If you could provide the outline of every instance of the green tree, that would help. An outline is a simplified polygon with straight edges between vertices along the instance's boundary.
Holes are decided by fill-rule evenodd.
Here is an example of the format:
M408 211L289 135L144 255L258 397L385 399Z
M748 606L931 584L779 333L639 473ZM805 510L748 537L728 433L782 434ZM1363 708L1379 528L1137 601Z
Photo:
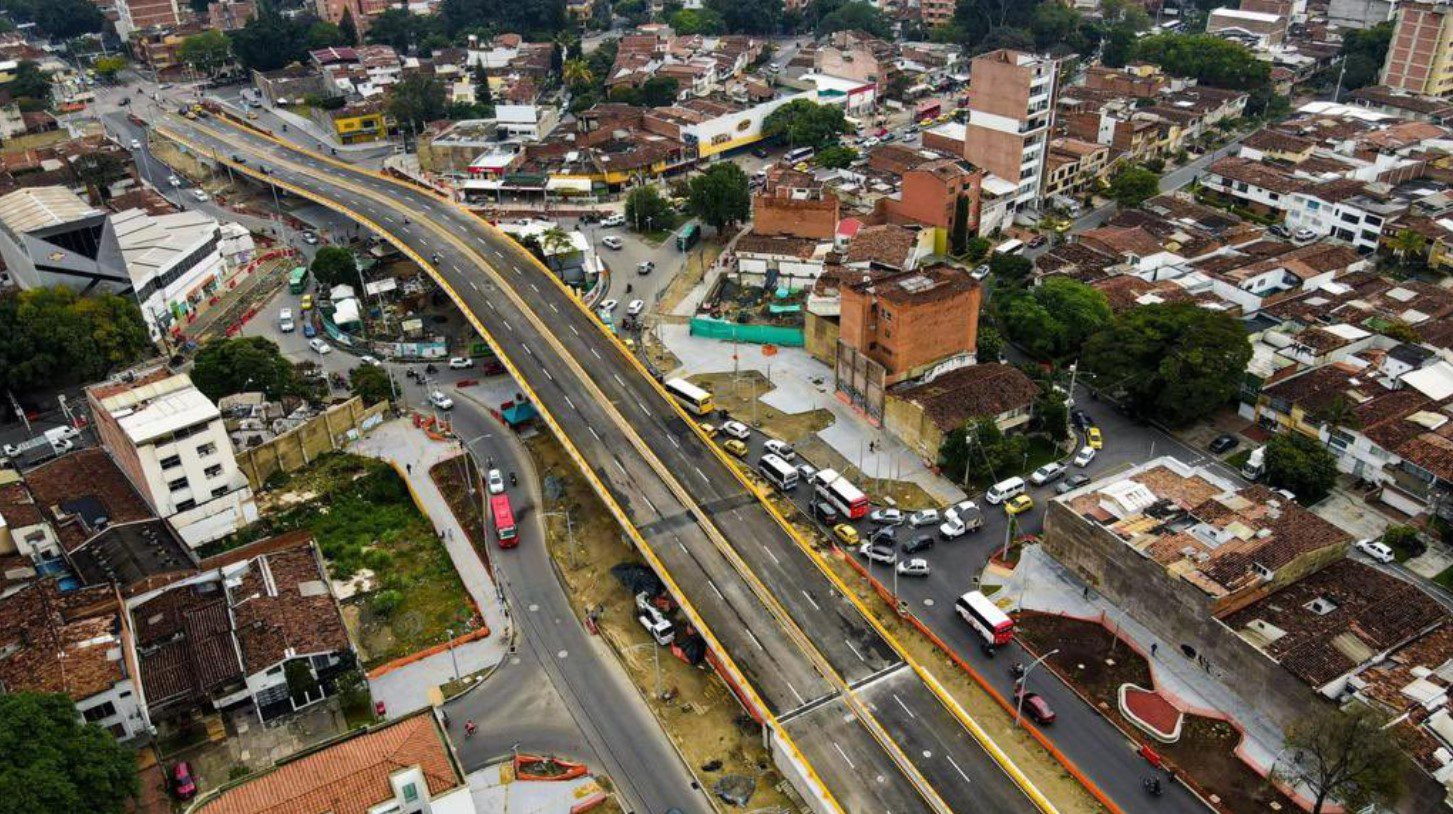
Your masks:
M29 289L0 299L0 383L17 392L40 387L52 387L99 379L114 370L134 362L152 348L142 316L133 298L104 293L83 296L65 286L50 288Z
M1283 432L1272 437L1265 452L1267 484L1289 490L1305 505L1315 504L1328 494L1335 482L1337 472L1335 456L1317 440L1298 432Z
M438 15L443 26L444 33L451 37L458 37L472 31L486 30L495 31L517 31L532 41L549 39L551 35L566 29L568 25L564 3L559 0L443 0L439 7Z
M415 15L401 7L392 7L375 16L369 26L366 38L369 43L388 45L400 53L406 53L411 50L419 35L419 27Z
M96 5L86 0L0 0L0 6L14 21L22 23L34 23L38 32L50 40L70 40L84 35L102 32L107 21Z
M1081 356L1083 367L1095 375L1098 388L1122 400L1126 409L1134 415L1158 419L1175 426L1188 424L1219 408L1237 393L1252 353L1243 325L1234 318L1186 303L1140 305L1119 314L1110 326L1088 339Z
M354 255L348 249L336 246L324 246L318 249L310 266L310 272L321 288L329 288L341 284L355 285L358 281L358 269Z
M625 218L632 229L638 232L646 232L658 229L668 228L674 223L671 206L654 185L647 184L635 187L627 195L625 205Z
M819 166L827 168L839 169L847 167L858 157L857 151L848 147L834 145L825 148L817 152L814 159L815 163Z
M16 67L14 79L4 86L13 97L24 99L32 99L45 102L49 102L52 82L50 76L42 71L38 63L33 60L21 60Z
M1361 703L1353 703L1343 710L1324 705L1288 726L1284 745L1300 759L1282 761L1278 772L1293 785L1304 785L1314 793L1312 814L1321 814L1327 802L1335 800L1350 812L1375 807L1391 808L1402 793L1402 774L1406 766L1406 759L1397 744L1385 716Z
M346 6L345 7L339 23L339 31L345 45L350 46L356 46L360 44L359 32L350 7Z
M354 44L348 41L340 25L322 20L314 20L308 28L307 35L310 49L320 49Z
M943 473L952 480L968 485L994 483L1019 470L1023 466L1027 440L1021 435L1004 435L992 418L982 418L950 432L943 441L939 456L939 464Z
M1414 230L1405 228L1398 231L1388 242L1388 246L1400 262L1405 262L1409 255L1422 257L1425 253L1428 245L1425 237Z
M1348 91L1375 84L1386 58L1393 32L1393 23L1385 22L1367 29L1352 29L1344 32L1341 53L1345 60L1345 71L1342 76L1342 89Z
M1003 355L1004 341L998 330L989 325L980 322L976 339L976 354L977 362L981 364L999 361Z
M373 404L392 400L393 388L387 370L379 365L359 364L350 370L349 375L350 389L353 394L362 398L365 404Z
M92 69L103 79L107 81L114 81L116 77L128 64L125 58L120 56L105 56L95 59L92 63Z
M230 62L232 58L232 44L227 35L219 31L210 29L199 34L185 38L180 46L179 55L184 62L200 73L211 76Z
M643 105L649 107L656 107L667 106L675 103L678 94L679 84L677 78L658 76L646 80L641 87L641 97Z
M1046 434L1052 441L1059 442L1065 440L1069 434L1068 430L1069 408L1063 394L1053 390L1042 393L1035 399L1032 409L1031 429Z
M892 28L888 20L882 12L869 3L862 0L848 0L821 18L816 25L816 33L820 36L839 31L861 31L876 37L887 39L892 38Z
M774 110L765 117L762 130L765 137L783 139L792 147L809 146L815 148L820 148L836 142L838 136L849 131L842 108L834 105L821 105L806 99L796 99Z
M717 12L709 8L698 9L680 9L670 16L669 22L673 30L682 35L707 34L719 34L725 30L725 22Z
M254 336L218 339L208 342L198 352L191 374L192 381L203 394L215 401L225 396L243 392L263 391L270 400L300 393L303 387L292 365L281 353L277 345L266 338Z
M94 812L98 814L121 814L140 791L134 752L118 744L111 734L97 725L82 723L73 702L65 695L22 692L0 695L0 745L7 757L0 769L0 788L5 793L0 809L16 812Z
M1057 45L1067 45L1078 50L1084 46L1084 38L1079 35L1083 17L1073 8L1054 2L1041 2L1034 8L1030 28L1037 50L1046 51Z
M422 129L427 123L443 118L446 105L446 93L442 82L435 77L416 74L405 77L391 87L387 105L389 113L401 127L411 122L416 129Z
M1270 63L1259 60L1254 53L1243 45L1209 34L1160 34L1141 38L1133 48L1133 57L1158 65L1171 75L1196 79L1200 83L1215 87L1246 91L1250 92L1268 86L1270 77Z
M294 62L306 61L308 54L308 28L302 20L283 17L271 3L259 2L257 14L242 27L231 35L233 52L241 65L249 70L268 71L276 70Z
M590 86L594 81L594 75L587 60L580 58L576 58L566 61L562 67L562 78L565 84L572 89Z
M1109 324L1112 313L1105 295L1097 289L1068 277L1054 276L1045 280L1029 292L1013 296L1004 310L1003 324L1008 328L1010 338L1024 346L1038 358L1060 358L1077 353L1089 337Z
M723 162L712 165L704 172L690 179L689 205L694 214L720 231L727 226L748 219L750 214L750 195L747 175L736 162Z
M722 17L727 33L762 34L774 33L779 29L784 11L784 0L707 0L706 7Z
M484 107L488 107L492 110L494 105L487 72L482 65L476 67L474 75L474 85L476 104Z
M959 0L955 8L954 25L960 40L963 44L976 52L990 50L986 42L993 31L1003 29L1015 29L1026 33L1031 24L1037 3L1024 0Z
M1033 263L1025 257L1012 254L995 254L989 262L991 276L997 285L1017 286L1026 284L1033 269Z
M77 177L86 186L93 201L103 203L109 199L109 186L129 175L129 163L114 152L86 152L74 161L71 166Z
M1135 207L1159 193L1159 175L1140 165L1130 165L1119 170L1110 179L1108 195L1122 207Z

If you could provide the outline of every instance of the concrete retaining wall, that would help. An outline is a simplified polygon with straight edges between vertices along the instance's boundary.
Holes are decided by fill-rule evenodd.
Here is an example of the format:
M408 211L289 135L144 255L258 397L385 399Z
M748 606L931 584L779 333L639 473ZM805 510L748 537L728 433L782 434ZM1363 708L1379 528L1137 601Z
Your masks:
M341 449L354 435L363 433L377 422L388 408L386 401L365 408L360 397L356 397L338 405L300 426L263 444L238 453L237 457L239 465L254 490L259 489L274 473L297 471L325 452Z

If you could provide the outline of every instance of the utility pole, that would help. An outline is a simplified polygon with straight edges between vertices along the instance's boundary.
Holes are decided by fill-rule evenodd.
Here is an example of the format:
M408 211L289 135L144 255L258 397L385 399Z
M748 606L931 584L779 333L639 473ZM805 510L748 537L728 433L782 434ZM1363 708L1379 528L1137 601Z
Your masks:
M1060 652L1058 647L1035 659L1024 671L1016 681L1016 698L1015 727L1019 726L1021 722L1023 701L1027 693L1027 680L1031 671L1037 666L1048 658Z
M14 410L22 421L26 430L28 436L32 431L32 427L22 407L14 395L12 391L7 390L7 394Z

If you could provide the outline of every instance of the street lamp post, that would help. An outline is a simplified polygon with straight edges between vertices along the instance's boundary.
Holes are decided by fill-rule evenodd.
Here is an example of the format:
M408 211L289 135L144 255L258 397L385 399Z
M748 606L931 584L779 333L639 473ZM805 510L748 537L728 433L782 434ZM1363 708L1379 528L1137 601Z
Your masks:
M662 686L662 679L659 656L661 646L652 641L642 643L628 647L627 650L634 650L646 647L652 648L655 678L655 691L654 696L658 701L663 699L664 693Z
M446 631L446 642L448 650L450 654L453 667L454 678L457 683L460 679L459 670L453 642L454 638L452 629Z
M567 524L567 538L570 555L570 567L575 569L577 560L575 539L573 535L573 520L571 512L568 509L564 511L546 512L543 516L564 516Z
M1027 688L1027 680L1032 670L1048 658L1060 652L1058 647L1037 658L1028 666L1017 680L1017 695L1015 719L1015 727L1020 725L1023 703Z

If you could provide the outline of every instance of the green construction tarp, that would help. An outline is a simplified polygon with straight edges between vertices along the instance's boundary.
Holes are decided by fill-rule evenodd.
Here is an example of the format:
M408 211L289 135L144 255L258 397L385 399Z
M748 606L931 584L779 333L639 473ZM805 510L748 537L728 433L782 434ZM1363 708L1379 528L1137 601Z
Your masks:
M787 347L800 347L805 344L804 333L801 328L740 324L724 320L702 317L696 317L690 321L690 334L697 336L757 344L770 344Z

